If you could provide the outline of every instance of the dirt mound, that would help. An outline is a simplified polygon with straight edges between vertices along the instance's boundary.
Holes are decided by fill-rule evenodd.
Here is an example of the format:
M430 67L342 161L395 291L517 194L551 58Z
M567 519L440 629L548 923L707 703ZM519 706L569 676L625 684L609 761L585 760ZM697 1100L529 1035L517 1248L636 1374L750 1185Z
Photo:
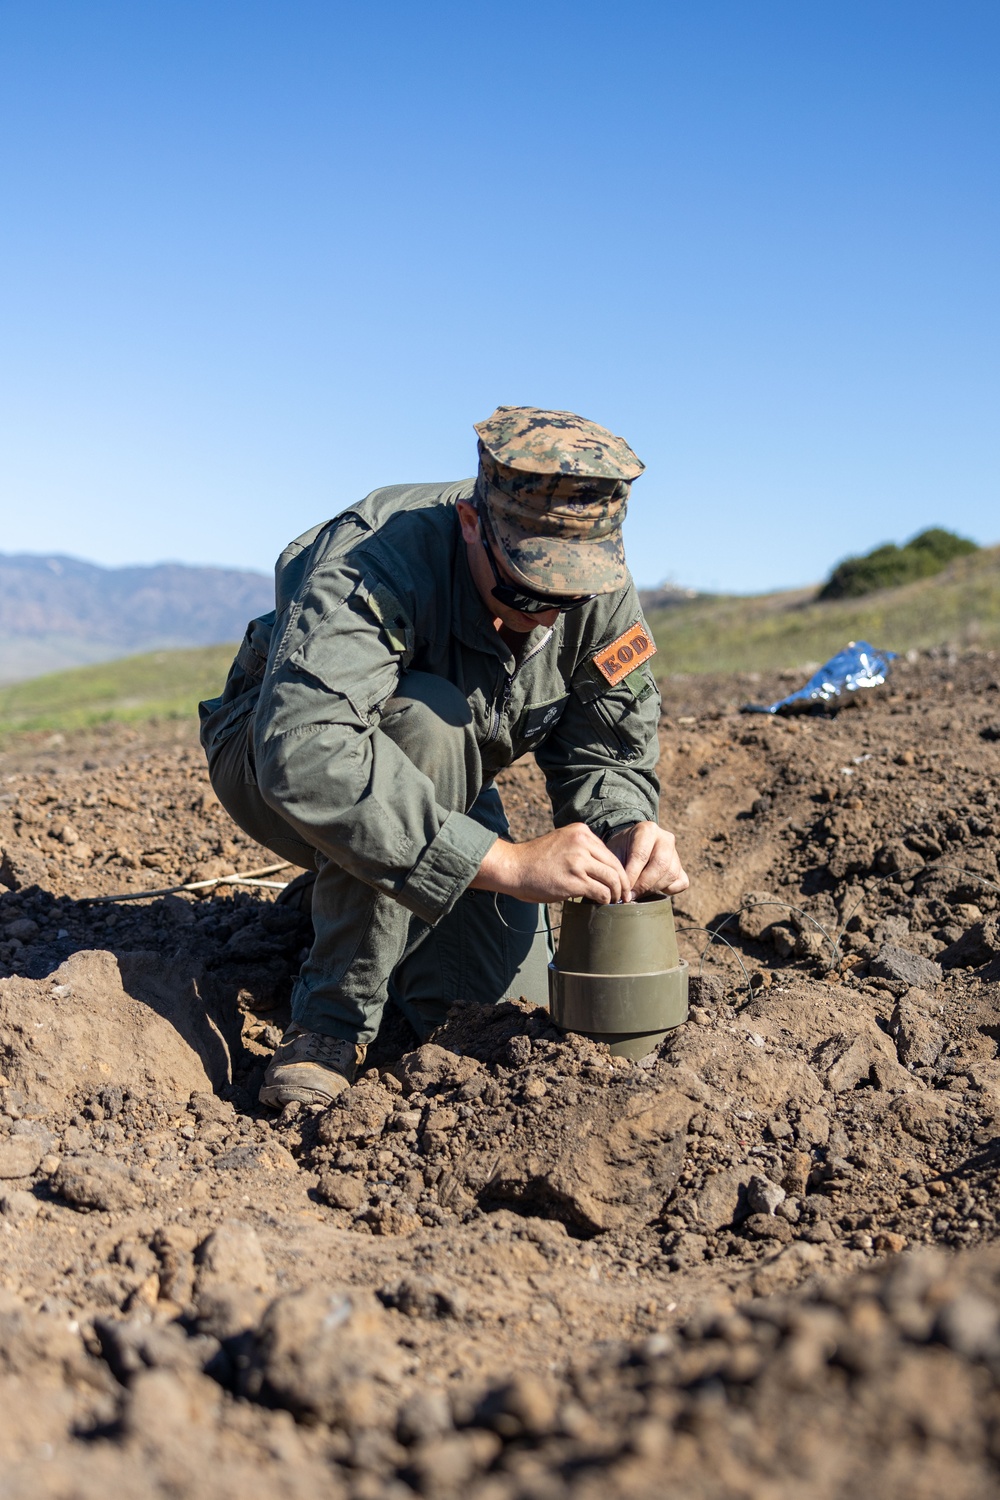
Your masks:
M137 952L117 957L107 951L82 951L74 954L42 981L14 977L0 981L0 1030L4 1087L23 1095L25 1109L43 1116L102 1091L144 1095L152 1084L165 1099L186 1100L193 1090L205 1090L228 1083L231 1070L226 1039L208 1011L188 966L171 972L157 954Z
M665 1472L679 1496L996 1493L1000 1306L996 1179L1000 1150L1000 897L996 663L972 654L900 664L887 690L829 720L748 720L731 711L738 698L777 696L779 685L698 679L669 684L662 728L664 821L677 828L694 880L676 915L692 978L692 1019L639 1065L554 1030L544 1010L466 1000L424 1046L390 1014L358 1085L324 1112L290 1106L276 1119L254 1103L310 929L304 917L251 888L103 906L92 899L270 863L218 810L189 739L100 736L7 756L0 798L0 1388L9 1416L0 1433L4 1496L221 1495L443 1496L504 1500L662 1494ZM542 780L533 763L508 772L504 793L519 835L546 827Z

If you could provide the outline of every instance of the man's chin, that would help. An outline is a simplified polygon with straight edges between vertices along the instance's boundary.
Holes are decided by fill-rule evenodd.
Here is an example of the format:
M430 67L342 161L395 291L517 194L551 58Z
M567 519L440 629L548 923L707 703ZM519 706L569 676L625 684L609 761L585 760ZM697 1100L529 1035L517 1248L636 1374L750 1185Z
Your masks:
M553 611L540 614L530 614L517 611L513 618L512 627L519 632L526 633L539 628L549 628L558 617L558 611Z

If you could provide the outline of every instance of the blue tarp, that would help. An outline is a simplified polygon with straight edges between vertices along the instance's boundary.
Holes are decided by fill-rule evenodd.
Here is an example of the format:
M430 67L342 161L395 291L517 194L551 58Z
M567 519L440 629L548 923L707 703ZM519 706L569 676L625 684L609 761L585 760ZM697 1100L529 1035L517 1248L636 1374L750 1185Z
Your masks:
M896 653L890 651L880 652L866 641L850 643L821 667L805 685L790 695L769 705L745 704L741 711L745 713L790 714L842 707L844 696L860 689L881 685L885 681Z

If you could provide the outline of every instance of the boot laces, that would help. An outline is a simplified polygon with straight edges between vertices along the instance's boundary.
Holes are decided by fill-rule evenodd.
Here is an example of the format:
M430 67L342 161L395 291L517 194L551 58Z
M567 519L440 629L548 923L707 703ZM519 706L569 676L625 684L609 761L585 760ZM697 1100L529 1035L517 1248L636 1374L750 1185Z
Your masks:
M313 1032L306 1035L302 1049L308 1059L321 1065L337 1069L356 1064L356 1044L349 1041Z

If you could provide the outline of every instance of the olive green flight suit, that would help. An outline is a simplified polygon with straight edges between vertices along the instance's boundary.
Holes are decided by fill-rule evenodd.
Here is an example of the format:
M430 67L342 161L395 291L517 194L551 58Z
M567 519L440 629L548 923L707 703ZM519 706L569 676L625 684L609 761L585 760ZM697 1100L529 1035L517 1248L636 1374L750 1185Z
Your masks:
M592 659L642 619L633 584L559 616L554 627L531 632L517 661L494 628L470 572L454 502L473 499L474 480L384 488L290 544L276 566L276 611L251 623L220 697L200 705L203 741L216 794L241 828L281 857L319 871L313 898L314 945L292 991L293 1018L306 1029L362 1042L373 1040L389 992L425 1034L457 997L490 1001L521 993L545 1005L548 947L536 905L467 889L490 846L509 831L493 777L529 750L545 774L556 827L582 820L604 839L616 829L658 816L657 735L659 695L646 665L609 684Z

